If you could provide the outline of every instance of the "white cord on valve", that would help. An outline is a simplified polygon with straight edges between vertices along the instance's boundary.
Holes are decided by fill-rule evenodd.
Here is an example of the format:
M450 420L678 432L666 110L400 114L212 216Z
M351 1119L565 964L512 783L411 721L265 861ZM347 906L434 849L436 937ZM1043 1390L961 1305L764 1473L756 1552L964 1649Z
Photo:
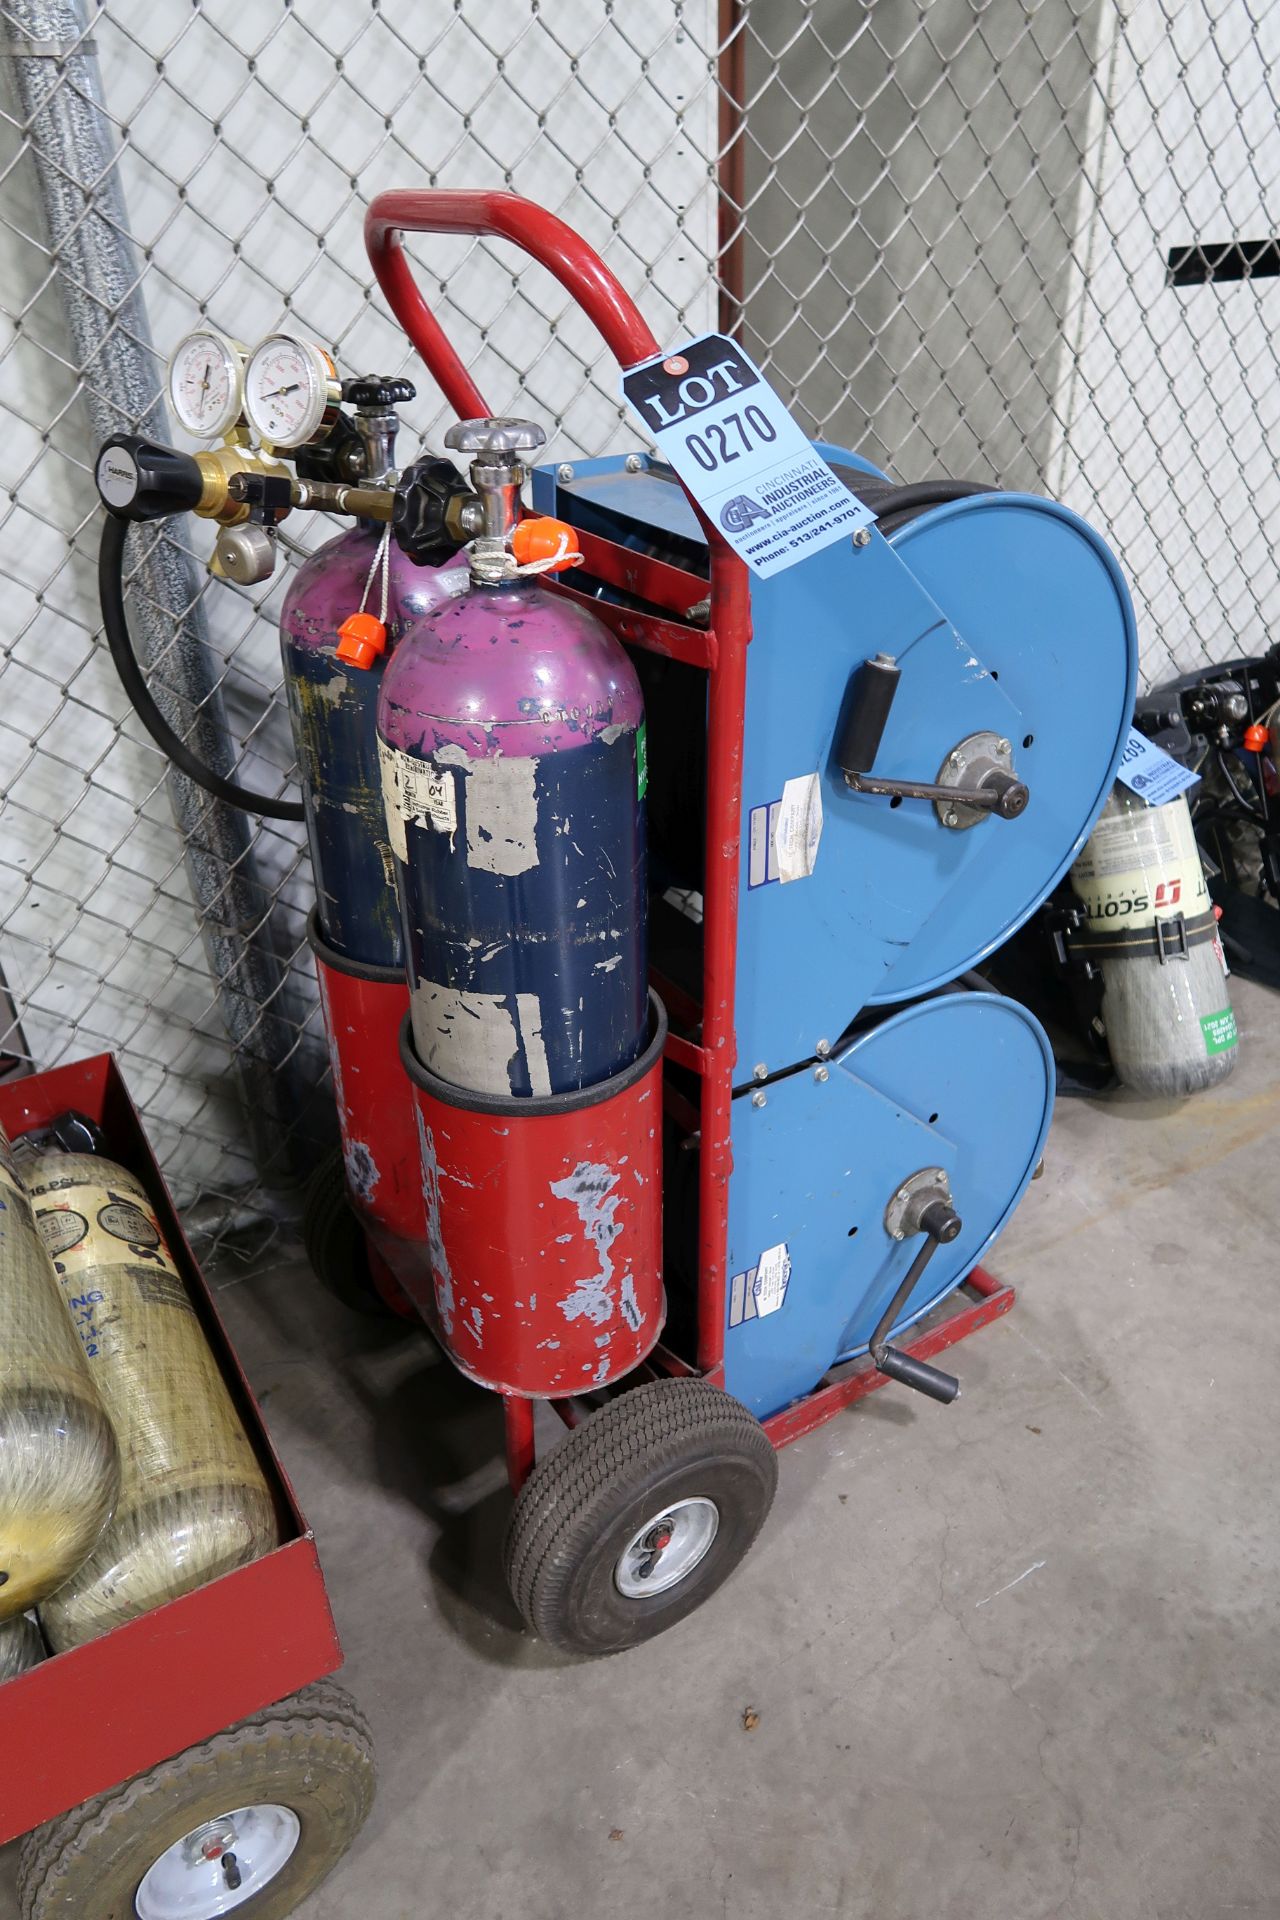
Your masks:
M379 621L386 628L389 600L389 553L391 529L388 523L383 530L370 567L358 611L364 614L376 573L381 565L381 587Z

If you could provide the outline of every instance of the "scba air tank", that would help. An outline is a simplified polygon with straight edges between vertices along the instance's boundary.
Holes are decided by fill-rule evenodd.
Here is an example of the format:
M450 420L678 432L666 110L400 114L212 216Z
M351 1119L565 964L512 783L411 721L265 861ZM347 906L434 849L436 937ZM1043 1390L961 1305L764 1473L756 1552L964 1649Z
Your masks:
M26 1614L21 1614L0 1623L0 1684L40 1664L45 1656L44 1644L38 1626Z
M408 625L466 587L466 568L417 564L406 557L381 525L362 521L322 545L295 574L280 616L284 679L303 794L321 937L337 955L361 965L397 968L401 965L401 938L395 879L382 808L376 740L377 700L386 659ZM346 478L375 485L394 484L396 403L414 397L407 381L369 379L348 383L359 441L348 448ZM361 616L372 639L355 656L340 631L352 616ZM443 479L457 479L449 462L436 462ZM450 545L443 543L438 558L446 561Z
M91 1553L111 1515L121 1482L116 1437L61 1297L56 1276L33 1219L32 1210L6 1138L0 1132L0 1622L15 1617L60 1586ZM8 1642L14 1646L21 1635L15 1628Z
M633 1063L650 1037L646 985L643 707L637 676L622 647L595 616L539 586L535 573L577 561L570 531L554 521L517 524L524 455L543 443L541 429L523 421L462 422L447 435L448 446L470 453L483 530L470 548L471 589L410 629L386 669L377 727L388 835L399 874L414 1042L421 1064L441 1080L479 1095L547 1097L591 1087Z
M26 1177L40 1232L54 1263L88 1366L118 1435L123 1457L121 1496L114 1517L90 1559L39 1608L43 1627L55 1652L75 1646L262 1555L278 1542L272 1497L144 1189L124 1167L94 1155L52 1152L33 1160Z
M1072 949L1099 964L1104 990L1102 1014L1115 1073L1128 1088L1147 1094L1176 1098L1213 1085L1233 1071L1237 1050L1236 1024L1227 989L1225 965L1187 801L1183 795L1156 807L1118 783L1070 876L1087 916L1086 928L1072 938Z

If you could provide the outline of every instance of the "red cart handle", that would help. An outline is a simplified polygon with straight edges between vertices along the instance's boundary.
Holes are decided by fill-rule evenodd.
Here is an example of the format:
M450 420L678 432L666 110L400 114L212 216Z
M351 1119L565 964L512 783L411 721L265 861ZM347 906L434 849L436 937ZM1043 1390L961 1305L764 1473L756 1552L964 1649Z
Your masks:
M402 190L382 193L373 199L365 218L365 243L375 274L393 312L458 418L488 417L489 408L416 285L399 237L404 232L462 233L500 237L514 242L552 273L593 322L623 369L655 356L661 348L626 290L589 245L562 220L518 195L493 191Z

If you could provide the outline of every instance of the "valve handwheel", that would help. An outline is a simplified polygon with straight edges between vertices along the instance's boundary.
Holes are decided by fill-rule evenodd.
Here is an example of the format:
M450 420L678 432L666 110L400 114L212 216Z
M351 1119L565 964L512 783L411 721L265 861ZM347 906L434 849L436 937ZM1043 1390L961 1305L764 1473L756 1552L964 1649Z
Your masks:
M346 379L342 384L342 398L345 403L359 407L389 407L410 403L416 396L416 386L409 380L401 377L364 375Z

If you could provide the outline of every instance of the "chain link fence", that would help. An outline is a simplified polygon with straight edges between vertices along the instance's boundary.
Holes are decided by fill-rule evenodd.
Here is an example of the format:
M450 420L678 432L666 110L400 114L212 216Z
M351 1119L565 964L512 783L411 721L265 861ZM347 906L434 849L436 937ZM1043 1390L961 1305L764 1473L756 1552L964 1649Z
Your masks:
M1136 587L1147 679L1266 643L1279 585L1268 528L1277 483L1266 443L1280 405L1271 233L1280 151L1272 100L1280 17L1243 1L1094 0L862 0L514 0L499 9L461 0L148 0L0 0L0 165L3 669L1 674L0 1049L21 1066L116 1050L187 1217L210 1242L260 1250L281 1232L324 1123L322 1038L303 930L311 885L299 828L229 814L171 775L135 721L101 645L95 583L97 441L115 426L175 438L160 399L168 353L202 319L250 344L282 325L323 341L346 372L405 372L419 381L400 452L439 451L447 415L371 285L360 233L370 198L388 186L507 186L559 212L605 256L665 342L718 325L738 328L808 428L911 479L939 473L1056 493L1109 535ZM134 545L135 605L153 678L172 717L251 787L287 792L292 759L275 632L290 566L251 592L209 578L210 530L186 518ZM436 239L412 248L419 275L492 406L538 418L556 460L635 443L599 343L550 277L501 245ZM333 530L291 518L289 566Z

